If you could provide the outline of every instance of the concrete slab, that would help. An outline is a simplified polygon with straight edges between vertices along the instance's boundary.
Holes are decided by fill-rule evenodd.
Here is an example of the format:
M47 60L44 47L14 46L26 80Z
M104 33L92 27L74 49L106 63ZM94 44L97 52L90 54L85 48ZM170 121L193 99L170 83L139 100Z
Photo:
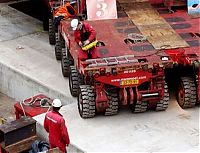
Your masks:
M48 33L43 31L41 22L10 7L6 4L1 3L0 6L0 75L0 91L18 100L25 99L36 94L41 93L53 98L57 97L63 100L64 104L72 103L76 100L71 97L69 90L67 89L68 85L68 79L66 79L62 76L60 62L55 60L54 50L54 46L49 45L48 40Z
M144 113L138 114L132 114L127 108L121 109L118 115L114 116L107 117L99 115L94 118L90 119L84 119L80 118L76 104L71 104L63 107L60 111L63 115L67 123L69 134L71 139L71 143L76 146L81 150L85 152L187 152L191 151L198 152L199 150L199 108L190 109L184 110L179 107L176 101L172 97L169 107L166 111L160 112L156 112L152 111ZM47 138L47 135L43 128L43 122L45 113L34 118L38 121L38 132Z

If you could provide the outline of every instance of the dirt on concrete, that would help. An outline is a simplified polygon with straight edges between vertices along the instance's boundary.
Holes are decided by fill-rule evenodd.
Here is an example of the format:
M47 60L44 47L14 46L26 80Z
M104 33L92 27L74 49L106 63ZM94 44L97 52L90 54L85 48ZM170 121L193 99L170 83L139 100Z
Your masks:
M15 100L12 98L11 98L4 94L0 93L0 118L1 118L7 122L15 120L15 112L14 108Z

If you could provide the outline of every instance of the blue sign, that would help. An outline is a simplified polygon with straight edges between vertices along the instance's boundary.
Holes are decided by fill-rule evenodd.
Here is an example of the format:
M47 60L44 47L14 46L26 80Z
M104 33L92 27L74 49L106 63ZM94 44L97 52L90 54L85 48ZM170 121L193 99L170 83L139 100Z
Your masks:
M198 15L199 17L200 11L200 0L187 0L188 8L188 14L193 15Z

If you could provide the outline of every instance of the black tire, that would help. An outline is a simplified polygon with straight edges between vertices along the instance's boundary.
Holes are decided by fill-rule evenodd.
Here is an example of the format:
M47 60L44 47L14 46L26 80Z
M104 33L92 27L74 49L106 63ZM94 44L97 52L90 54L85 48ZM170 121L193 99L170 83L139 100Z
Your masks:
M131 107L131 111L134 113L141 113L146 112L148 107L148 103L145 101L138 101L138 102L130 106L133 106Z
M62 73L64 77L68 77L70 72L70 65L71 67L74 63L73 59L68 57L67 58L66 51L67 50L63 50L62 52L61 65L62 69Z
M194 107L197 101L196 89L195 80L194 82L193 78L189 77L181 77L181 79L178 87L177 98L178 103L181 108L190 108Z
M70 66L69 82L70 90L72 96L77 97L78 95L80 85L82 85L84 80L83 79L82 75L76 70L75 66Z
M61 60L62 52L62 51L65 47L65 42L61 34L59 33L57 33L55 34L56 38L55 51L55 55L57 60Z
M168 86L166 82L164 84L164 95L163 99L161 99L158 103L157 101L156 109L154 110L159 111L163 111L167 109L169 104L169 97Z
M119 105L119 96L117 90L113 90L113 91L111 90L109 91L107 91L107 95L109 103L109 107L107 109L106 107L105 114L103 114L107 116L116 115L118 113Z
M51 45L55 45L56 43L55 29L53 25L53 23L52 19L49 19L49 42Z
M79 113L82 118L91 118L95 116L96 112L95 94L95 92L93 90L91 86L87 85L81 85L79 90L78 103L78 107Z
M61 42L59 39L58 33L54 34L56 35L56 39L55 50L55 55L57 60L61 60L61 55L62 51Z

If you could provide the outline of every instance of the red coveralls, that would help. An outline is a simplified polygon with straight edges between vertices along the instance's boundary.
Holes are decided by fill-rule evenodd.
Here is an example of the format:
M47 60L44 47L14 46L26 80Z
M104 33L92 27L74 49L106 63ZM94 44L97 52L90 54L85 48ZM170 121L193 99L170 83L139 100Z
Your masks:
M50 148L54 148L59 147L60 150L64 153L65 153L66 149L66 144L67 146L70 142L70 141L66 125L65 126L65 121L61 114L59 112L53 111L51 111L46 114L44 122L44 126L45 130L49 133L49 138Z
M96 32L93 28L89 23L84 22L82 26L83 26L81 30L75 30L74 33L75 40L78 44L81 41L82 42L86 40L89 40L91 42L95 40L96 36ZM80 60L84 60L88 59L88 52L86 51L82 51L84 50L80 49L78 57ZM92 57L93 58L97 58L98 56L97 57L97 52L95 47L94 47L90 49L90 53Z

